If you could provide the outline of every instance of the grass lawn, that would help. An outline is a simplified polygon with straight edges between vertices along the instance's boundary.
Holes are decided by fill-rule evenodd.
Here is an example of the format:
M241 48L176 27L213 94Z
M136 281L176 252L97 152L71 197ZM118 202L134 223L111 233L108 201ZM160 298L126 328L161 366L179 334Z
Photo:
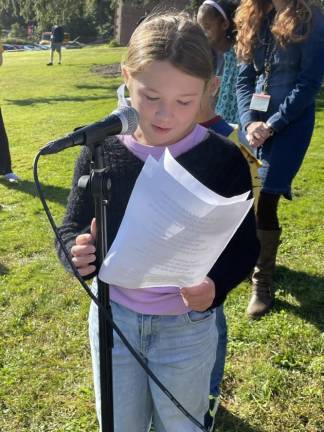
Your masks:
M37 150L51 140L61 136L75 128L102 118L116 107L116 90L121 78L109 78L90 72L93 66L119 62L123 50L97 47L63 51L63 64L47 67L49 52L6 53L0 72L0 101L10 142L14 171L23 179L18 185L9 185L0 178L0 432L93 432L98 430L95 416L90 357L87 334L87 317L89 301L82 289L63 269L57 260L53 245L53 236L33 184L32 166ZM250 322L244 314L250 292L249 283L244 283L231 294L226 304L230 339L217 432L321 432L324 424L323 403L324 232L323 228L324 192L324 90L318 99L316 127L311 146L303 166L294 183L294 201L281 203L280 212L283 229L276 276L278 290L276 306L272 313L257 322ZM40 160L40 178L53 215L59 224L63 215L75 160L80 149L74 148Z

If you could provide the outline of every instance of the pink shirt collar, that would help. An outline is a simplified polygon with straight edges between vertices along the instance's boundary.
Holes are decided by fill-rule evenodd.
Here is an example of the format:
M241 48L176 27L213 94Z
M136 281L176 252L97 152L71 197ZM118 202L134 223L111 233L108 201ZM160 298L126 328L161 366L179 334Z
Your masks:
M193 130L186 136L177 142L173 144L166 146L153 146L145 145L140 143L131 135L122 135L118 136L121 142L136 156L143 161L150 155L158 160L163 153L166 147L167 147L173 157L176 158L180 155L186 152L197 145L206 137L207 129L201 125L197 124Z

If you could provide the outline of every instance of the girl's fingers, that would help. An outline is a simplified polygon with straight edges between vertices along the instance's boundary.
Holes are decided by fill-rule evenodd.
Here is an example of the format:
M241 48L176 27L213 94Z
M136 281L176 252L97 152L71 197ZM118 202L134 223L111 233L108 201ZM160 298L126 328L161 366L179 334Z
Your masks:
M77 257L73 257L72 260L76 267L84 267L91 263L92 263L96 260L96 256L93 254L91 255L81 256Z
M96 268L94 265L92 265L82 268L78 268L78 270L81 276L86 276L94 272L95 272Z
M81 256L85 256L90 254L94 254L96 250L95 246L91 244L85 244L83 245L77 244L73 246L72 245L71 252L72 256L78 257Z
M82 234L76 237L75 242L76 240L76 245L81 245L92 244L94 243L94 239L92 235L87 233L88 234Z
M94 217L91 222L90 230L91 234L91 235L95 241L96 237L96 220Z

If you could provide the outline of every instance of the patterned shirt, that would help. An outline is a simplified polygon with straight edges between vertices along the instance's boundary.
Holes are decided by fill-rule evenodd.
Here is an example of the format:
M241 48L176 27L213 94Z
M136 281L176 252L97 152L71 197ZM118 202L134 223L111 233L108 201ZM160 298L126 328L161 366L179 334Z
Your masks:
M221 85L216 105L215 112L221 116L224 120L230 123L238 124L239 122L237 103L236 94L236 85L238 72L237 61L235 53L232 47L228 52L224 53L224 66L223 73L221 79Z

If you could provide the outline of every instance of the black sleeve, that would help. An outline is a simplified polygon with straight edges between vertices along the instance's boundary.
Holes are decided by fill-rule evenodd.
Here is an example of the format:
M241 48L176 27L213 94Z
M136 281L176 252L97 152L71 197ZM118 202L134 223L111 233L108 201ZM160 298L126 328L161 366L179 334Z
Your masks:
M80 234L90 232L90 227L91 221L94 216L94 207L91 194L86 190L78 187L78 181L81 176L90 174L90 152L87 147L83 147L77 160L75 166L71 190L69 196L65 215L62 224L59 228L59 232L62 238L63 242L69 253L72 247L75 243L75 238ZM64 253L64 252L57 239L56 238L55 243L59 259L67 270L71 272L71 268ZM90 275L88 279L94 275Z
M259 253L259 244L256 233L256 226L254 210L252 207L242 223L215 264L212 268L208 275L215 282L216 294L212 307L218 306L224 302L229 291L235 287L247 277L255 264ZM234 147L229 162L224 167L227 173L226 196L232 196L241 194L252 189L250 171L247 162L238 149Z

